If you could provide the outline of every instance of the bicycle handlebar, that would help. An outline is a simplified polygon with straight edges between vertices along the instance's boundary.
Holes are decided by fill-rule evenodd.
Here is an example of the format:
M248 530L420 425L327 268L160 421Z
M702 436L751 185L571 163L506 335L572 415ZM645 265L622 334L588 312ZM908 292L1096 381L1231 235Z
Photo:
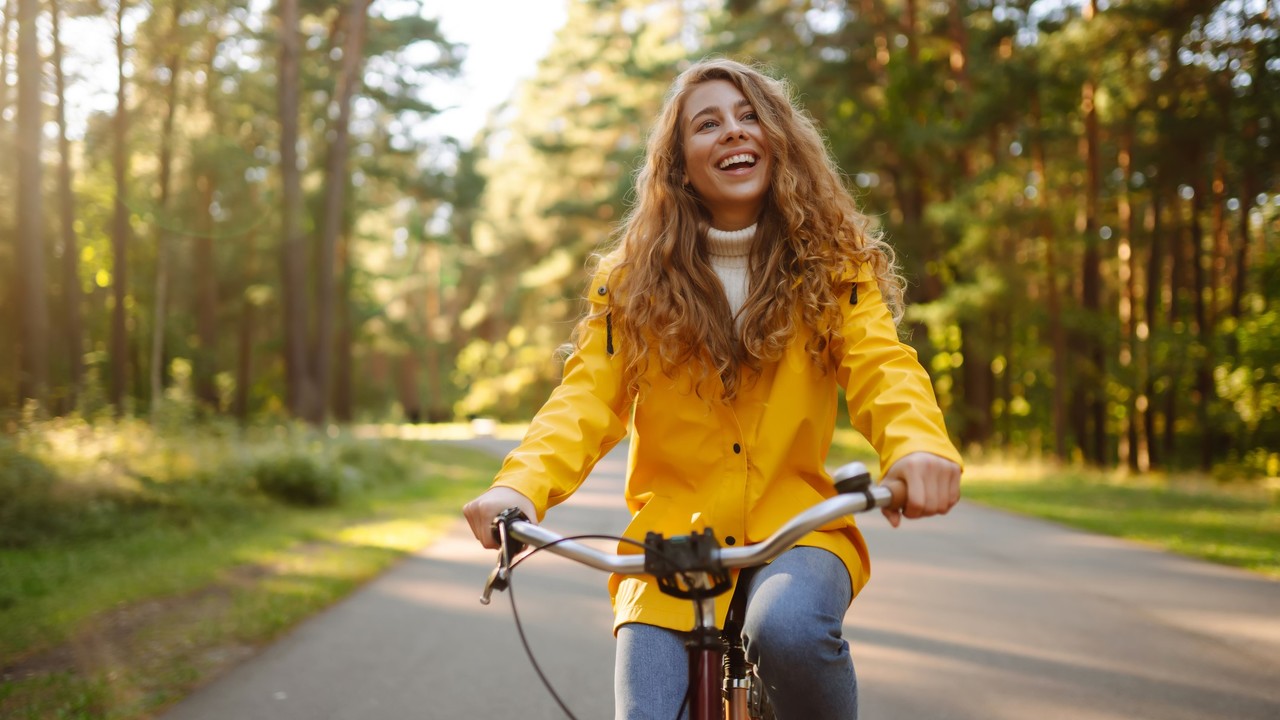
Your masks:
M767 563L791 547L804 536L829 522L845 515L857 513L876 507L886 507L892 502L893 496L889 488L879 485L868 490L872 502L862 493L837 495L809 508L794 517L762 542L747 547L723 547L714 552L721 566L727 569L750 567ZM563 540L563 536L536 524L524 521L515 521L509 525L509 537L534 547L545 547L549 551L600 570L627 575L643 574L644 570L644 554L621 555L592 548L572 540Z
M862 463L849 463L832 474L840 493L799 513L763 541L752 546L715 548L711 559L725 569L752 567L765 564L793 546L807 534L840 517L876 508L901 507L905 499L905 485L900 481L891 481L882 485L870 486L870 477ZM599 570L626 575L639 575L645 573L645 557L643 553L623 555L590 547L528 521L515 520L507 523L506 534L508 539L546 550ZM482 603L487 604L494 579L506 580L499 567L486 585Z

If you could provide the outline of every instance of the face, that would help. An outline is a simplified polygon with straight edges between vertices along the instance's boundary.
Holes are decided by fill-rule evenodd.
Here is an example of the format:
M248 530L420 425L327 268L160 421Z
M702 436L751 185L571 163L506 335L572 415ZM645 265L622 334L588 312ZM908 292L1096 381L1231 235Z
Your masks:
M696 85L685 97L679 119L686 178L710 213L712 226L722 230L735 230L750 226L760 215L769 185L770 150L754 108L738 88L728 80L713 80Z

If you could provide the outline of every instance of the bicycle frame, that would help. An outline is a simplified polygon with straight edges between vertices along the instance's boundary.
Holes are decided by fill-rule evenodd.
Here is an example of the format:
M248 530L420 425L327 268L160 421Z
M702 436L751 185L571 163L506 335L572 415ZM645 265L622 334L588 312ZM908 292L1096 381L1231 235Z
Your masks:
M716 621L714 597L728 589L727 570L762 566L792 547L807 534L840 517L880 507L901 506L906 491L900 482L874 487L863 463L849 463L833 473L838 494L801 512L760 543L738 547L720 547L711 531L667 538L652 533L646 538L644 554L622 555L589 547L528 521L518 510L510 509L495 518L495 532L501 544L498 563L486 583L480 603L489 604L492 589L505 590L513 558L526 545L546 550L599 570L626 575L653 574L664 592L694 601L695 626L687 644L690 673L689 714L690 720L746 720L746 692L722 694L718 686L723 660L723 650ZM684 581L684 588L671 593L659 575L665 572Z

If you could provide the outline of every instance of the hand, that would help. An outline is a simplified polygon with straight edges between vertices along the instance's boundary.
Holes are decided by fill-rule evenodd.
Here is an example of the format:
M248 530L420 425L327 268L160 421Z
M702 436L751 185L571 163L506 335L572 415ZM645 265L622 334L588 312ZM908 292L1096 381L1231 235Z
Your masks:
M960 465L939 456L924 452L915 452L902 457L886 472L881 483L896 481L905 484L907 493L905 508L886 508L881 511L893 527L898 527L902 516L913 519L946 513L960 500Z
M536 522L538 516L532 501L524 495L513 489L505 487L494 487L466 504L463 508L463 513L475 536L486 549L497 549L499 545L493 534L493 521L496 516L506 509L513 507L519 508L532 522Z

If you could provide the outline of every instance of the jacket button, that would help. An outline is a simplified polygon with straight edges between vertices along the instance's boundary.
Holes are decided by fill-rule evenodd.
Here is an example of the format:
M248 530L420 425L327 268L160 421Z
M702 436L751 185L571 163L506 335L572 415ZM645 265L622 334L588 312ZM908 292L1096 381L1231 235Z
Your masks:
M731 546L736 544L736 539L732 536L727 536L725 539L726 544Z
M736 454L740 454L741 452L741 445L738 443L734 443L733 448L734 453Z
M597 289L598 294L602 296L606 294L607 290L605 286L602 286Z

